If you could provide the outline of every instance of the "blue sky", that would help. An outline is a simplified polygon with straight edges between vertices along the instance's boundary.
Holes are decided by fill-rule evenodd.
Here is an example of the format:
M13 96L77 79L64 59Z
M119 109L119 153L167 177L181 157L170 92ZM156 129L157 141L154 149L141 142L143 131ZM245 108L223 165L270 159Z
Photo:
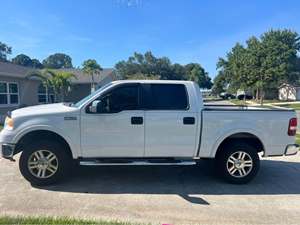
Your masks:
M127 59L134 51L143 52L150 50L157 56L167 56L174 62L183 63L196 62L201 64L209 73L212 78L216 73L216 62L218 58L224 56L236 42L243 42L251 35L258 35L272 28L288 28L300 32L300 1L253 0L249 1L233 0L219 1L181 0L80 0L75 1L69 0L25 0L2 0L1 4L0 23L0 41L4 42L13 47L13 56L22 53L41 60L53 53L62 52L69 54L73 59L73 65L80 66L83 60L94 57L103 67L111 67L120 60Z

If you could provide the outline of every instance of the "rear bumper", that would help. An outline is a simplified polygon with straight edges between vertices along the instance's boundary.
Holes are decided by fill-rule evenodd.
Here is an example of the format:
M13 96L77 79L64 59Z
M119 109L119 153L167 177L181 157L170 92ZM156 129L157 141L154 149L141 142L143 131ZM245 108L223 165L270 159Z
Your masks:
M13 159L14 152L15 148L15 145L13 144L2 143L1 146L1 154L3 158L10 159L10 160Z
M287 147L286 147L284 155L288 156L291 155L296 155L298 153L299 149L299 145L297 144L289 144L291 145L287 145Z

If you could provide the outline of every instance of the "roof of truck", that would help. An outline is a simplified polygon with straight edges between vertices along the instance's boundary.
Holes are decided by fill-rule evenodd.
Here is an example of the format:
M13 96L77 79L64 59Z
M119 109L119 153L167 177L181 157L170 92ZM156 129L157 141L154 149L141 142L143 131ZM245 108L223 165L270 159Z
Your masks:
M180 84L195 83L192 81L176 80L119 80L111 82L115 84L124 83L152 83L169 84Z

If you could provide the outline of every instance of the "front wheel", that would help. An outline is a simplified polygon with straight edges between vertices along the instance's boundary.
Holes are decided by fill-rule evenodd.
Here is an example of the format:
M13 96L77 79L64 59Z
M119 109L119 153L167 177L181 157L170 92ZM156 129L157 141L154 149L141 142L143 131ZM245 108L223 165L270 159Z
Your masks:
M26 146L20 157L19 164L20 171L23 176L27 180L31 183L38 186L47 185L55 183L60 180L65 176L69 169L71 162L71 158L66 152L64 148L61 144L54 141L43 140L35 143L30 144Z
M256 175L259 170L260 166L260 161L259 156L255 148L245 143L239 142L234 142L224 147L224 149L220 149L221 152L217 155L217 168L220 175L227 181L231 183L239 184L243 184L248 182L252 180Z

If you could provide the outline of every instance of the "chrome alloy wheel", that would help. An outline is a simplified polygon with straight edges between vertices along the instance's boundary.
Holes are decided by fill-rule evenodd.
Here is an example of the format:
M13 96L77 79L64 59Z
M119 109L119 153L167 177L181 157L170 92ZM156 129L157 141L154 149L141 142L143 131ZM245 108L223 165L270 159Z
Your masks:
M243 151L238 151L231 154L226 163L227 169L231 176L233 176L237 178L241 178L247 176L251 171L253 167L253 161L250 155L247 153Z
M28 160L28 168L31 174L36 177L39 178L48 178L52 176L57 172L58 168L58 161L57 156L53 153L47 150L37 150L31 154Z

